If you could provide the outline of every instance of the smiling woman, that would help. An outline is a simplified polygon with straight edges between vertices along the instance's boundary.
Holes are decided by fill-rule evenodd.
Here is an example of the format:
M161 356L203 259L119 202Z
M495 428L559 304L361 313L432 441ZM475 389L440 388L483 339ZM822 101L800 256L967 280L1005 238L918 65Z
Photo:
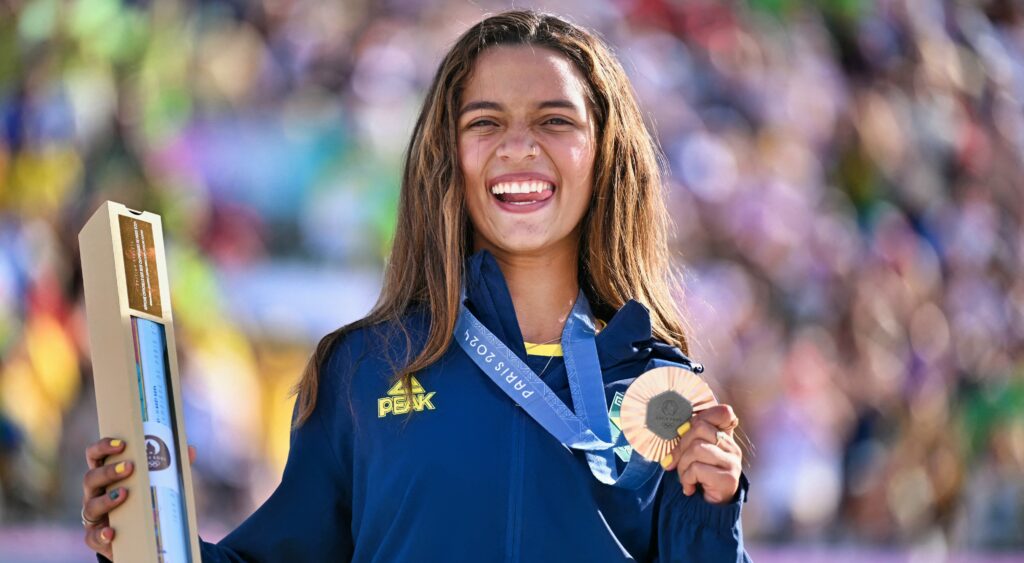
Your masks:
M673 302L667 246L668 225L655 149L624 72L607 47L591 33L558 17L518 10L490 17L469 29L442 60L415 127L407 154L395 238L380 298L369 316L327 335L318 346L299 384L290 454L280 487L248 520L218 544L202 542L203 561L746 561L739 515L748 490L733 432L738 420L724 404L701 412L677 428L678 446L658 464L635 455L618 433L618 406L627 387L643 372L667 365L699 372L688 356L682 321ZM89 448L83 511L88 546L108 557L113 534L106 517L125 497L104 494L132 471L103 464L105 456L123 450L123 442L104 439Z

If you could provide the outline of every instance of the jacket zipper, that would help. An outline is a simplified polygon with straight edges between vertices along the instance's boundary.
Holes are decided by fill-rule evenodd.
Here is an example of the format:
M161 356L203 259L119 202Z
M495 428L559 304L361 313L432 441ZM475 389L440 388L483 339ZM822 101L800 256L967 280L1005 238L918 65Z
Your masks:
M510 469L508 522L506 536L506 544L507 548L505 562L510 563L518 563L520 557L521 523L521 508L523 484L523 465L525 436L524 431L525 414L522 408L516 405L513 416L512 447L512 461Z

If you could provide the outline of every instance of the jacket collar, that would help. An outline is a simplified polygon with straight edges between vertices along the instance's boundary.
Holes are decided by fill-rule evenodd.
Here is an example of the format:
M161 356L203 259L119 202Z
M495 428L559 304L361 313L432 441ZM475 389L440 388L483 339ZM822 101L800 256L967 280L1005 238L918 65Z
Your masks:
M466 306L495 336L525 361L526 351L513 304L505 279L496 260L488 250L481 250L472 255L467 261L465 278Z
M525 361L526 352L514 307L505 279L494 256L485 249L475 253L468 258L465 271L467 307L490 331ZM649 310L636 300L630 300L617 311L597 336L597 348L602 369L608 369L620 364L657 358L689 365L691 361L679 349L653 339Z

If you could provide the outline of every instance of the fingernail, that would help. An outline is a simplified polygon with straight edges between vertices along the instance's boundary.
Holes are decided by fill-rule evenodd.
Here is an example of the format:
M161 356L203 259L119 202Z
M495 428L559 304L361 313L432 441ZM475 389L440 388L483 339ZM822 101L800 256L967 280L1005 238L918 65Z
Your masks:
M116 448L121 446L122 444L122 440L118 439L114 439L110 441L110 446Z
M670 454L666 454L661 460L661 464L663 468L667 469L670 464L672 463L673 459L672 455Z
M117 474L121 474L125 472L126 468L126 463L127 462L123 461L118 463L115 467L115 473Z
M116 500L120 497L120 493L119 489L114 489L108 493L109 498L112 500Z
M110 540L110 531L109 529L105 529L101 531L100 536L101 540L105 542L109 542Z
M691 428L691 424L689 420L681 425L677 428L677 435L681 436L685 434Z

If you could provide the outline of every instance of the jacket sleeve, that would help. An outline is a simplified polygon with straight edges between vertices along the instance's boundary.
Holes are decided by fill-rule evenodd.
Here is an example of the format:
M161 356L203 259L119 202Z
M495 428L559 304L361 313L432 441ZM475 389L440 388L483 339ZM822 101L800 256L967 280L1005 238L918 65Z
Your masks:
M699 492L690 496L684 495L679 481L672 475L666 475L661 482L656 509L657 527L657 554L656 563L678 563L733 562L748 563L752 560L745 551L740 517L742 505L746 500L749 486L746 476L741 474L739 488L732 502L719 505L708 503Z
M354 548L351 532L351 459L345 452L348 438L328 429L350 429L348 409L340 398L337 363L339 354L335 353L321 372L316 408L306 421L291 432L289 454L280 484L268 499L236 529L215 545L200 539L202 563L245 563L291 561L349 561ZM99 555L99 562L108 561Z

